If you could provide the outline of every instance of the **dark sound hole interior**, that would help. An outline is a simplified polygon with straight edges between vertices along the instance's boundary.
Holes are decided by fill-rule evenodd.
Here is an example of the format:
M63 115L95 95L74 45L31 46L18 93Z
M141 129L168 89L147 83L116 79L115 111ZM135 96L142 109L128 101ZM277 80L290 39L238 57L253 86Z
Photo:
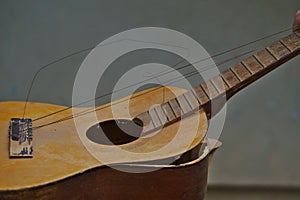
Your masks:
M118 120L112 120L101 122L89 128L86 134L87 136L90 140L99 144L110 145L119 145L129 143L135 140L141 136L143 125L142 121L138 119L131 120L127 120L122 119Z

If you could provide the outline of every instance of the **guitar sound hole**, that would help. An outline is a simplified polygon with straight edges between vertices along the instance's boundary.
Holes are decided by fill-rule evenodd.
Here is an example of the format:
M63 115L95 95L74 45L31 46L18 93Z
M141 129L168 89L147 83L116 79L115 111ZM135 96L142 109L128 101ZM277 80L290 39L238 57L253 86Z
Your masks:
M94 142L99 144L110 145L119 145L129 143L135 140L141 136L143 125L142 121L138 120L139 119L129 120L122 119L118 120L112 120L101 122L89 128L86 134L89 139Z

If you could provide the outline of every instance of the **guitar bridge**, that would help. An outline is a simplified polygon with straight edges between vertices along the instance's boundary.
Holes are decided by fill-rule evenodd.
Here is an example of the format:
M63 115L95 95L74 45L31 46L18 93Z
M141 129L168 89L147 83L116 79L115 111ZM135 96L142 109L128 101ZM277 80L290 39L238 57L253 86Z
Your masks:
M32 142L33 138L32 127L32 120L28 118L23 119L19 118L12 118L10 122L9 131L9 155L12 159L12 157L19 158L28 158L33 157L33 149Z

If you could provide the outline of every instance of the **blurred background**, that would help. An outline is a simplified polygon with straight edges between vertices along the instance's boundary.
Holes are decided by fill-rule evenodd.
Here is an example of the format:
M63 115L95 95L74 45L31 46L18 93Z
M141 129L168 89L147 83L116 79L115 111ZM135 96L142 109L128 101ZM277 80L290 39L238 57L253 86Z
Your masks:
M171 0L146 0L76 1L67 0L63 1L18 1L0 0L0 101L24 101L31 81L36 71L48 63L72 53L95 46L112 35L129 29L141 27L164 27L184 33L200 43L211 56L272 33L291 27L295 13L300 7L300 0L257 0L253 1L241 0L191 0L187 1ZM299 199L300 193L300 144L300 78L300 56L287 63L234 96L228 103L226 121L220 140L224 143L215 155L209 175L208 199ZM41 72L35 81L29 100L64 105L71 105L72 87L77 70L89 51L85 51L54 64ZM114 62L107 72L107 76L99 82L97 94L105 94L123 73L138 64L152 62L164 63L170 65L178 62L179 58L167 52L156 51L150 52L144 51L134 53ZM218 62L248 50L259 47L262 42L214 59ZM190 80L193 85L199 84L199 79L194 77ZM220 70L229 67L231 63L219 66ZM98 104L109 102L109 98L103 98Z

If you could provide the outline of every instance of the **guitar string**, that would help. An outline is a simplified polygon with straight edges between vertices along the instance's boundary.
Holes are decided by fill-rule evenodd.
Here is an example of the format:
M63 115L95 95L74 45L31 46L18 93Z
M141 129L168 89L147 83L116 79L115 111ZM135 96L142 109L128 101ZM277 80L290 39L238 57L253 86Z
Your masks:
M113 105L126 101L130 99L128 98L123 100L112 104L104 106L100 106L100 108L95 109L93 108L89 110L86 110L76 114L76 115L67 116L67 117L60 119L56 121L35 127L33 128L41 128L50 125L54 124L68 120L91 113L92 112L96 112L103 109ZM173 84L171 83L177 82L183 79L184 79L200 73L197 71L192 72L185 74L183 78L179 77L179 79L174 79L170 81L172 82L166 82L169 84ZM221 61L223 62L218 64L218 65L223 64L227 62L237 58L241 56L243 56L249 53L256 51L257 50L254 50L244 53L232 58L227 59L229 60ZM139 96L144 95L148 93L152 92L159 89L160 88L164 86L160 86L151 90L135 96L132 98L135 98ZM213 68L210 66L206 66L207 68L207 69L201 71L209 70Z
M158 86L150 90L134 96L135 97L125 97L125 99L101 107L96 109L92 108L88 108L85 110L75 114L62 118L58 120L53 121L49 123L43 124L32 128L36 129L61 122L72 119L78 117L97 111L101 110L110 106L113 106L131 99L150 93L155 91L165 86ZM199 75L199 71L195 70L193 71L192 71L183 75L183 77L181 76L179 76L168 81L163 84L170 84L175 83L189 77L191 77L195 75ZM251 53L255 52L258 49L253 49L255 50L248 51L246 52L233 57L220 62L220 63L217 64L218 66L226 63L233 60ZM214 69L212 68L218 68L213 65L208 65L200 72L202 72Z
M42 127L53 124L63 121L74 118L75 117L77 116L73 116L73 115L68 117L52 122L48 123L44 125L38 126L40 127L34 127L37 128ZM85 112L85 113L79 115L82 116L83 114L87 114L91 112ZM96 111L99 110L98 108ZM104 108L99 108L102 109ZM231 60L230 58L229 60ZM193 73L192 75L194 75ZM177 79L176 81L178 81ZM94 111L90 111L92 112Z
M26 97L26 99L23 112L23 118L24 118L27 106L27 105L29 98L34 82L36 79L39 73L43 70L52 65L75 55L77 55L87 51L91 50L96 46L92 46L94 47L91 47L77 51L73 53L67 55L57 59L43 66L39 69L37 71L34 75L33 79L31 81Z
M91 48L84 49L73 53L58 59L46 65L41 68L35 73L34 77L31 82L29 90L27 94L26 101L24 108L23 117L23 119L25 115L25 111L27 107L27 103L29 98L30 93L32 89L34 81L36 78L39 72L53 64L57 63L65 59L78 54L85 52L94 48L95 47L89 47ZM286 32L292 29L293 28L288 28L265 36L260 38L241 45L225 51L216 54L211 57L214 58L236 50L250 45L258 42ZM33 121L37 121L56 114L63 112L72 108L92 101L97 100L106 96L113 94L114 93L108 93L97 97L80 103L75 105L70 106L40 117L33 119ZM162 71L162 73L159 73L158 76L162 76L171 72L185 68L204 61L210 59L210 57L208 57L193 63L189 63L180 67L169 70ZM113 92L115 93L119 92L125 89L127 89L136 85L152 79L154 77L147 79L135 84L131 85L128 86L115 91ZM185 61L183 58L182 60L175 64L173 67L178 65L184 61Z

